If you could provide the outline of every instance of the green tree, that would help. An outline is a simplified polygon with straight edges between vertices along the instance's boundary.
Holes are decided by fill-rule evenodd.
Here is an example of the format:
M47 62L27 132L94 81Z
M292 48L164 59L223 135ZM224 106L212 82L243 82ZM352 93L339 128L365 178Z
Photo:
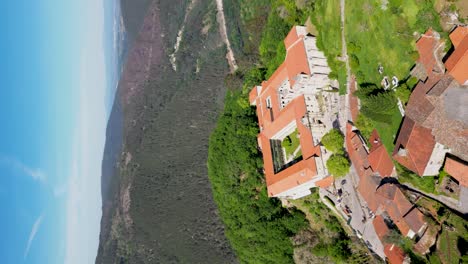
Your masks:
M344 142L344 138L340 131L337 129L333 129L323 136L321 142L324 147L328 150L334 153L342 154L344 153L343 148Z
M327 160L326 165L328 169L330 174L336 177L340 177L344 176L349 172L350 164L349 160L345 157L343 155L335 154L334 154Z
M362 96L361 103L362 106L361 109L362 114L371 119L378 122L388 123L388 124L392 122L390 113L397 107L397 100L393 92L383 91L381 88L376 94L375 90L371 92L368 96Z
M359 113L358 117L355 123L355 125L359 130L363 136L364 138L368 139L370 136L372 132L375 127L372 120L361 113Z
M380 92L381 88L374 84L365 84L361 85L360 85L359 89L354 92L353 95L357 96L359 99L364 100L368 98L370 96L374 94L376 94Z
M245 81L243 91L227 92L224 110L210 139L208 157L208 175L212 186L214 199L218 206L220 215L226 227L226 235L235 251L240 263L292 263L293 247L290 238L308 225L303 213L295 210L283 208L279 200L268 197L263 175L260 172L263 165L261 155L257 149L256 137L258 133L258 126L254 109L247 104L248 95L246 91L251 84ZM258 73L252 75L259 77Z
M395 91L396 97L400 99L401 100L403 104L406 104L408 102L411 92L411 91L406 84L401 84Z
M336 243L329 244L328 250L329 254L332 258L333 259L338 262L346 260L351 254L351 253L348 247L349 240L341 239L340 239L336 241Z

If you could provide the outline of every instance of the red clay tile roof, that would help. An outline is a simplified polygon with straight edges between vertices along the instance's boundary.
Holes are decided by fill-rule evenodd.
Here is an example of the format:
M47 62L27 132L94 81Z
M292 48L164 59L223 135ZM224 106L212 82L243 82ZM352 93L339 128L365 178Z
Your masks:
M295 78L297 75L302 73L310 75L311 74L306 53L304 41L300 41L295 44L288 49L286 56L285 61L288 77L292 87L293 84L294 86Z
M372 170L370 169L370 165L368 159L368 153L359 135L353 131L353 126L349 123L347 123L346 128L346 138L345 136L346 143L346 147L350 158L360 178L367 176L372 174Z
M368 156L369 163L373 171L379 173L380 176L384 177L392 175L394 170L394 164L385 148L380 139L380 137L375 129L374 130L371 135L370 140L370 152Z
M379 147L383 144L378 133L376 129L374 129L371 134L371 135L369 139L370 146L370 150L371 152Z
M399 189L393 184L382 184L376 191L376 193L385 198L393 201L395 197L396 191Z
M465 38L468 36L468 27L466 27L458 26L456 29L451 32L450 36L449 36L455 48L457 48L459 45L463 40Z
M306 53L304 41L304 36L299 36L296 27L293 27L284 41L287 51L285 60L278 68L268 80L262 83L261 89L253 88L249 95L250 104L256 105L257 114L261 131L258 137L259 146L261 146L263 154L265 173L269 196L273 196L297 186L312 179L316 176L317 172L314 156L320 156L320 146L314 146L311 131L302 124L301 120L306 112L305 100L303 95L296 98L283 109L280 108L278 89L285 81L288 81L290 86L294 85L295 77L301 73L310 74L310 70ZM303 160L275 174L271 149L270 139L283 128L291 124L295 122L300 138L301 149ZM319 184L325 184L329 179L325 180ZM270 103L270 107L267 107L267 99Z
M273 123L269 123L259 135L259 139L261 143L264 161L264 167L269 195L273 196L298 185L297 182L302 183L307 180L311 180L316 174L315 160L311 157L320 155L320 150L318 146L314 146L312 135L309 129L302 124L301 120L306 112L306 107L303 95L296 98L283 109ZM272 152L271 151L270 139L277 133L292 122L295 122L300 136L300 142L303 160L284 170L276 174L274 172ZM276 183L281 182L281 184Z
M448 75L444 75L434 86L430 88L430 89L427 93L428 96L432 96L437 97L441 96L451 85L453 81L454 80L452 76Z
M385 208L385 210L388 214L392 220L393 222L404 236L406 237L410 231L410 228L408 224L404 219L400 211L399 211L397 206L395 205L390 201L386 201Z
M459 83L463 85L468 83L468 27L458 27L450 36L454 44L455 48L454 52L450 56L445 63L445 65L450 75L452 75Z
M299 36L298 35L298 34L296 26L293 26L293 27L288 34L284 40L284 44L286 49L287 49L293 44L301 37Z
M378 186L379 186L381 179L380 177L372 175L369 175L364 177L359 181L358 190L361 195L366 202L368 206L372 211L376 212L384 200L382 196L380 196L376 195L376 191Z
M382 178L374 174L375 172L384 173L383 176L389 176L388 171L393 172L393 164L382 143L380 142L378 133L374 130L370 138L371 144L371 150L368 155L363 144L357 133L353 131L353 127L348 122L347 127L346 144L350 158L360 178L358 189L360 194L366 202L369 209L376 213L380 208L388 213L390 217L402 234L406 236L412 229L416 234L425 223L420 212L416 209L412 205L396 185L389 183L382 184ZM384 219L378 219L373 221L379 236L382 236L383 228L380 221ZM403 133L400 138L402 139L407 135ZM382 161L388 158L388 162Z
M434 107L431 103L427 98L426 95L429 90L437 84L441 77L440 75L433 75L428 78L425 82L421 82L421 81L417 84L410 97L407 106L405 110L406 115L418 123L423 123L428 117L434 109Z
M377 235L382 242L384 240L386 235L389 233L389 229L387 225L384 221L384 219L381 215L377 215L374 219L373 221L373 225Z
M315 161L313 158L309 158L309 159L301 161L283 170L276 174L266 175L267 183L268 195L271 197L298 186L313 179L317 175Z
M414 208L411 211L406 214L404 218L405 220L408 224L411 229L416 233L417 233L424 227L425 223L424 216L418 209Z
M407 236L411 229L415 233L419 232L421 228L425 225L425 221L422 213L412 205L397 186L390 184L385 184L377 189L377 193L384 198L383 204L383 208L389 215L392 220L404 236Z
M458 181L460 185L467 187L468 187L468 165L464 162L456 160L452 158L448 157L445 162L445 166L444 169L447 173Z
M386 244L384 248L384 252L388 259L388 262L391 264L401 264L403 263L405 258L405 254L403 250L399 247L393 244Z
M417 48L419 55L418 62L422 64L425 68L428 75L433 74L433 69L437 64L436 59L433 52L439 43L439 40L435 36L433 29L429 29L426 33L422 35L416 43Z
M326 188L331 186L332 185L334 181L334 177L333 176L329 176L327 177L323 178L325 179L320 180L315 183L318 187L322 188Z
M257 96L258 98L257 88L258 87L254 86L249 93L249 101L251 105L255 104L256 102Z
M396 142L394 151L393 152L393 158L405 167L421 176L422 176L436 143L430 129L425 128L415 123L412 119L407 116L404 118L402 126ZM399 153L400 146L404 148L406 155Z
M398 187L395 186L396 191L393 199L393 203L398 207L398 209L401 213L403 215L407 214L413 207L413 206Z

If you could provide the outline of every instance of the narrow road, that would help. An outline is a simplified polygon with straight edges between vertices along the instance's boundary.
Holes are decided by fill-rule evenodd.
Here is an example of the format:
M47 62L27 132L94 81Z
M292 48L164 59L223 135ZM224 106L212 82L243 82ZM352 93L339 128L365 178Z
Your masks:
M216 0L217 12L217 19L219 26L219 30L224 43L226 44L227 50L226 58L228 62L230 69L231 73L235 72L236 71L238 67L234 56L234 52L232 50L230 42L228 38L227 31L226 23L224 14L223 5L223 0Z
M340 2L341 24L341 29L342 51L342 56L345 62L347 78L346 85L345 107L347 113L346 117L349 119L350 115L349 106L350 84L351 84L350 77L351 79L351 73L347 51L347 48L345 34L345 0L341 0Z

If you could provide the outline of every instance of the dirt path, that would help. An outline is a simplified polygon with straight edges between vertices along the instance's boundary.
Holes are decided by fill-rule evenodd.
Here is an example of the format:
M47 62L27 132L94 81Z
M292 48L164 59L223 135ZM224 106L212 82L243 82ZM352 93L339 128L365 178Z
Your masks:
M345 108L348 110L347 112L349 112L349 101L350 88L351 80L350 82L351 73L348 56L345 35L345 0L341 0L340 3L341 26L342 51L342 57L343 57L345 61L347 77L346 90Z
M352 120L352 117L350 109L350 100L349 95L350 97L351 74L348 57L347 50L345 35L345 0L340 0L341 33L342 49L341 59L345 62L346 68L346 75L347 73L346 82L346 95L340 95L340 103L339 112L340 128L342 133L346 135L346 124L348 120Z
M226 58L228 62L230 69L231 73L237 70L238 67L234 56L234 52L232 50L227 34L227 30L225 18L223 8L223 0L216 0L217 11L217 19L219 26L219 30L222 38L227 47L227 51Z
M185 29L185 25L187 21L188 16L190 12L193 8L196 2L195 0L191 1L190 2L186 9L183 23L177 35L176 42L174 45L174 49L173 53L169 55L171 64L174 71L177 71L177 65L176 60L177 60L176 56L179 49L180 44L182 40L183 34Z

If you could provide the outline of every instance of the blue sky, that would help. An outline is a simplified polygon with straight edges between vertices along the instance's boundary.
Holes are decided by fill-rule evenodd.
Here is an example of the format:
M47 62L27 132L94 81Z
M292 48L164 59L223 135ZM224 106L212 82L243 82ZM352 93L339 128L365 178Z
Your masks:
M0 120L2 124L0 146L0 206L2 210L0 225L2 236L0 243L0 263L93 263L97 252L101 211L100 177L102 156L105 140L105 130L109 112L116 79L113 55L113 30L112 23L104 23L106 8L114 8L113 0L7 0L0 2L0 32L2 32L0 44Z

